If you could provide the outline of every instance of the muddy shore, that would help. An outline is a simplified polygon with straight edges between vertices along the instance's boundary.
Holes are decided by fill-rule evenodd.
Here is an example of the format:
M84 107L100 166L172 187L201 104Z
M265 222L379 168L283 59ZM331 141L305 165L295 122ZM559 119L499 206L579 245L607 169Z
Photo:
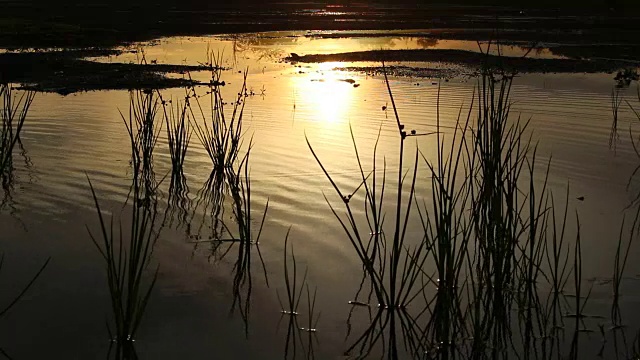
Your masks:
M46 92L53 92L65 95L76 92L83 91L117 89L156 89L188 86L198 84L187 76L171 78L167 74L185 74L189 72L209 70L207 66L196 66L156 64L101 63L82 59L86 57L105 56L117 54L118 50L89 49L85 50L50 51L40 52L10 53L0 54L0 82L22 84L20 88Z
M311 54L305 55L293 54L285 59L293 63L345 62L429 62L461 65L472 68L477 68L482 65L517 72L559 72L570 73L583 72L587 73L602 72L610 73L629 66L640 66L640 62L600 59L545 59L525 57L511 57L497 56L462 50L436 49L422 49L420 50L380 50L327 54Z

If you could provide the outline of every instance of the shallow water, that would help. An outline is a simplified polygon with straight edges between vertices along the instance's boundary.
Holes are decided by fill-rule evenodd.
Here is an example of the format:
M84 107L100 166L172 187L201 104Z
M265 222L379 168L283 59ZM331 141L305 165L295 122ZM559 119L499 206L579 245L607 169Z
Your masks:
M289 228L299 267L308 267L308 284L318 287L318 305L322 314L318 325L316 357L336 358L344 351L347 313L361 274L361 265L324 199L338 200L307 146L306 137L341 187L354 189L360 182L349 130L351 126L365 165L369 164L376 137L380 129L379 158L385 155L389 172L397 168L398 134L383 78L332 70L350 64L332 63L296 67L279 60L290 53L309 53L426 47L468 49L470 42L438 41L427 45L412 37L326 39L306 37L301 33L270 33L258 35L162 39L155 45L144 44L145 59L165 63L205 63L207 48L223 58L226 99L231 103L242 82L242 71L248 69L247 87L253 95L247 97L244 118L246 143L252 136L251 175L254 219L259 219L268 198L269 210L260 246L271 285L267 287L261 271L255 271L249 335L245 340L243 324L237 313L230 315L232 258L214 262L207 245L190 243L195 237L208 237L207 228L166 226L153 256L161 272L136 344L143 358L201 358L210 353L226 358L281 358L287 329L279 323L280 311L276 291L282 296L284 285L282 264L285 234ZM129 190L129 143L120 112L128 112L128 92L106 91L72 95L38 94L22 134L24 155L16 153L15 180L11 197L0 216L5 263L0 282L10 295L50 256L53 261L24 300L0 323L0 346L16 358L37 358L49 353L61 358L97 358L105 355L109 339L104 323L110 312L102 262L85 229L97 230L98 224L87 181L90 177L105 208L116 214L129 211L122 205ZM640 183L630 177L638 162L629 138L629 127L635 135L639 125L628 108L621 106L618 147L613 152L608 145L611 122L610 96L614 82L611 74L528 74L516 78L512 91L514 115L528 121L542 174L549 158L549 187L557 199L563 199L568 183L570 214L577 210L581 220L584 264L583 279L609 280L622 213L640 189ZM400 118L408 129L429 132L436 130L437 95L444 136L450 138L461 107L465 115L474 93L475 80L462 77L449 80L396 78L390 81ZM211 170L210 160L194 135L184 165L193 206ZM640 293L633 289L640 273L640 263L630 260L623 285L623 314L635 324ZM160 179L170 170L165 133L161 132L155 155L155 175ZM607 315L610 288L594 281L593 310ZM413 139L426 158L434 158L434 135ZM139 54L127 53L104 61L137 61ZM164 98L181 99L184 89L165 90ZM633 89L622 89L624 98L639 106ZM629 259L638 259L640 248L634 245ZM574 239L575 227L570 220L568 238ZM421 165L421 178L427 184L426 167ZM424 197L430 192L426 185L417 192ZM208 73L191 74L206 81ZM554 56L542 50L540 57ZM167 182L160 187L166 195ZM408 231L418 234L415 225ZM420 64L429 67L444 64Z

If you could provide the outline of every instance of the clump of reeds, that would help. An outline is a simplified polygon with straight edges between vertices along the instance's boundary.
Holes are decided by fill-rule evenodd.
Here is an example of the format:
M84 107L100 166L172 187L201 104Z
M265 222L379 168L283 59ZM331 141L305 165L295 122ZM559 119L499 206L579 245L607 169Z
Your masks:
M192 107L192 116L194 120L196 135L204 147L212 162L214 174L220 177L224 177L226 172L229 172L238 158L242 143L242 122L247 90L246 85L247 71L244 72L243 83L233 104L233 110L230 116L225 111L225 103L220 90L226 84L221 80L221 58L209 54L209 64L212 64L212 75L207 93L201 96L196 93L195 87L192 87L188 98L195 100L199 116L203 121L196 121L196 116ZM207 109L210 113L209 117L205 114L205 110L199 98L208 95L209 103Z
M164 99L158 91L158 96L162 105L164 122L166 129L167 141L171 163L170 181L168 190L167 207L163 223L167 222L172 223L175 217L180 224L187 225L189 218L189 212L191 204L191 200L188 196L189 189L186 178L184 174L184 163L191 138L193 132L191 128L191 113L189 105L189 97L187 94L183 102Z
M561 305L564 287L569 277L568 262L569 252L564 239L567 207L558 217L553 199L547 192L548 164L544 173L538 170L536 152L527 129L528 122L511 116L511 88L514 74L484 67L477 89L465 120L461 108L451 135L446 141L440 118L440 96L436 103L435 159L422 156L428 168L431 204L420 205L416 198L416 188L425 184L417 173L418 151L411 171L403 170L404 146L409 136L426 135L404 129L387 78L387 84L399 134L398 179L393 184L387 179L386 168L376 169L376 143L373 154L373 170L365 171L354 139L355 156L359 166L360 180L354 189L344 190L338 186L309 143L309 148L327 178L342 201L345 212L340 215L333 204L329 205L359 257L371 292L367 301L356 300L349 303L371 307L372 298L378 301L380 311L372 319L372 324L347 351L359 349L359 356L367 356L376 342L386 337L383 349L389 358L398 358L400 341L393 333L403 334L405 349L418 358L425 354L441 359L455 358L463 353L470 358L503 358L515 354L532 352L551 356L552 351L561 351L556 337L564 314ZM419 238L409 238L406 232L412 211L417 211L423 231ZM579 241L574 253L574 280L577 291L581 291L581 261ZM385 216L383 210L384 194L391 190L398 195L392 201L393 216ZM360 201L361 192L367 228L363 229L353 209L354 200ZM549 297L542 296L540 282L548 281ZM587 301L579 297L577 313L582 314ZM520 328L521 342L514 341L514 328ZM434 263L435 273L425 272L425 264ZM408 305L418 303L417 313L407 312ZM384 219L390 219L392 224L384 225Z
M473 147L467 154L470 167L469 188L471 200L470 218L473 230L471 236L474 250L470 263L473 292L472 305L474 320L473 351L485 351L489 349L495 354L504 353L509 342L514 319L510 316L513 308L519 309L518 320L523 331L524 347L528 348L534 335L533 318L538 302L536 286L545 243L542 238L546 230L546 205L543 201L546 189L546 177L539 197L535 183L535 149L531 152L529 139L525 137L527 122L521 123L519 118L513 121L510 116L511 105L510 98L513 74L484 69L479 84L476 126L472 138ZM525 173L529 179L528 184L521 180Z
M183 168L184 162L192 134L191 125L191 113L189 109L189 96L186 96L184 102L179 102L168 101L164 99L159 94L163 110L166 129L169 152L171 158L172 170L172 177L183 177Z
M159 101L152 91L133 91L130 95L130 106L128 119L121 114L129 136L131 151L132 183L127 201L131 199L130 229L123 231L121 223L114 233L113 216L108 224L103 214L93 184L89 182L101 229L96 236L89 230L90 237L104 259L107 273L107 282L111 299L112 315L112 324L107 326L114 346L110 350L115 349L115 359L136 358L134 343L137 332L157 277L157 268L150 281L145 281L145 273L149 267L154 246L161 230L156 227L157 209L156 191L158 187L153 170L153 152L160 129L156 129L155 122Z
M251 148L250 146L245 155L233 171L227 175L232 200L233 216L237 231L232 230L228 225L223 223L226 230L231 236L230 245L237 246L237 257L233 268L234 274L233 286L234 300L232 306L232 311L237 305L245 323L245 329L248 330L248 317L250 309L252 282L252 248L255 248L261 263L266 285L269 286L266 267L260 251L259 244L269 205L267 200L257 232L253 225L251 193L251 186L249 166Z
M546 300L546 303L540 311L543 316L541 323L543 332L540 337L545 345L548 341L549 352L554 349L559 351L560 347L557 343L558 337L564 327L564 315L563 311L564 289L570 277L569 259L570 251L569 246L565 238L567 219L569 204L569 189L567 185L567 190L564 205L564 211L559 214L555 213L557 209L553 194L550 197L549 222L550 227L547 239L547 244L544 253L546 260L546 272L542 275L546 278L550 285L549 293Z
M135 205L131 207L131 226L129 230L124 232L121 224L114 233L113 216L108 223L102 212L95 189L89 180L90 186L100 225L100 229L97 235L89 230L90 237L105 261L112 311L112 324L108 326L112 342L115 346L115 359L121 359L130 358L135 355L134 340L153 288L157 278L157 267L150 281L145 281L145 273L148 269L154 244L157 239L158 233L154 227L157 213L150 207ZM141 189L134 179L134 192Z
M156 191L159 184L156 182L153 161L153 154L162 125L157 126L156 119L160 104L160 97L150 90L135 90L130 92L129 114L126 118L122 112L119 113L126 127L130 142L131 152L131 164L134 180L134 185L141 188L139 192L132 188L134 199L136 206L143 206L155 205Z
M620 289L629 254L636 230L638 225L638 221L640 217L640 211L637 211L630 229L628 235L626 247L623 248L625 223L624 218L621 225L614 260L612 282L612 292L613 296L610 316L613 330L623 326L619 302L620 298Z
M11 173L13 166L13 150L16 145L20 143L20 134L25 122L28 111L35 97L35 91L25 91L19 96L14 93L10 84L2 83L0 86L0 100L2 103L0 111L0 177L2 181L2 186L6 192L11 185L12 177ZM0 308L0 318L4 317L24 296L44 270L51 259L47 259L36 273L21 290L4 308ZM4 255L0 255L0 269L1 271L4 263ZM0 353L6 357L11 358L1 347ZM7 199L3 197L0 207L1 209L5 204Z
M231 311L238 309L245 323L245 331L248 331L248 319L250 308L252 281L252 254L257 251L265 277L265 283L269 285L266 269L259 248L259 243L269 204L267 200L258 230L254 228L253 223L249 161L252 144L248 146L244 155L242 122L246 97L251 96L246 87L247 71L244 72L243 83L235 99L231 103L233 107L230 113L225 108L227 104L222 98L222 89L226 84L221 79L222 69L222 54L215 55L209 51L206 64L211 70L211 79L204 94L198 94L195 87L188 88L183 110L180 116L185 117L204 147L212 162L212 172L202 188L198 193L198 200L195 205L193 219L197 210L202 206L205 214L202 223L197 226L197 234L191 234L195 244L210 243L212 256L219 259L228 255L233 248L237 249L237 257L234 267L233 293L234 297ZM221 220L226 205L231 207L234 225ZM211 233L207 238L201 238L200 232L208 220ZM177 128L181 134L189 133L186 126ZM183 140L184 148L185 153L187 142ZM202 99L208 99L208 103ZM181 138L187 140L187 136Z
M622 102L622 98L619 93L620 91L618 87L612 88L611 97L612 124L611 126L609 138L609 148L615 150L616 148L618 138L619 140L618 127L618 123L619 109Z
M582 248L581 241L580 222L576 213L577 227L576 241L574 247L574 259L573 272L575 295L574 293L575 299L574 305L576 313L568 314L569 317L575 318L569 358L572 359L579 359L579 343L580 335L583 330L584 320L586 316L584 310L588 302L593 286L590 287L586 294L583 292L582 275Z
M393 186L397 196L392 202L394 211L391 226L387 228L384 223L385 215L383 211L388 185L386 166L386 160L381 170L377 166L377 140L374 147L372 169L364 170L352 129L351 135L360 178L359 184L353 189L340 189L307 139L308 145L316 161L340 198L346 214L340 215L334 205L327 201L334 215L341 225L348 239L354 248L363 266L364 275L370 285L371 293L365 303L357 298L350 303L372 306L367 303L376 300L378 311L369 329L349 348L348 353L359 347L359 356L366 356L384 333L395 334L396 328L404 333L411 331L403 317L406 309L419 295L426 285L419 282L422 275L422 268L427 260L431 247L430 239L425 239L417 244L408 242L407 228L415 198L415 191L419 154L417 149L413 157L413 170L405 172L403 165L405 142L410 137L432 134L410 131L401 123L390 86L388 86L389 93L394 112L399 139L398 147L399 151L397 181ZM352 204L361 190L363 194L362 199L365 209L367 228L360 228ZM399 353L396 342L391 340L386 353L392 358L397 358ZM387 231L391 231L392 235L387 236Z
M0 84L0 101L2 101L0 124L0 175L3 187L8 186L11 178L12 158L12 153L15 146L20 140L20 134L30 107L35 97L35 91L24 91L18 96L12 89L11 84Z
M196 194L196 200L189 218L186 224L191 238L196 247L201 243L210 243L213 245L212 254L215 255L220 242L214 242L211 240L217 240L222 238L225 230L221 219L224 214L224 208L225 192L227 187L225 184L225 179L217 176L212 172L203 184ZM203 239L201 235L202 231L208 227L211 232L207 239ZM196 218L200 213L203 218Z
M233 248L237 249L237 257L234 267L233 293L234 297L231 311L238 309L245 323L245 331L248 331L248 318L250 310L252 285L252 254L257 251L265 277L265 281L268 287L267 271L259 249L259 243L269 204L267 200L259 228L255 230L253 223L249 161L252 144L248 146L244 155L242 126L245 98L249 96L246 85L247 72L244 73L242 87L232 104L233 108L231 113L224 109L227 103L222 98L222 87L226 85L221 79L222 67L222 54L209 53L206 64L211 70L211 79L204 94L198 94L195 87L188 88L180 115L180 126L171 125L174 145L183 144L176 153L176 158L186 153L191 127L204 147L212 162L212 172L202 188L199 192L192 219L199 208L205 214L202 223L197 226L197 234L190 234L195 244L210 243L212 256L219 259L228 255ZM231 208L234 225L221 220L226 204ZM206 224L212 233L206 238L201 238L200 232L209 219L211 224ZM189 232L193 224L188 224ZM202 99L208 99L208 103Z
M284 250L284 259L283 264L286 295L284 303L278 291L276 291L278 300L282 309L280 321L287 317L287 331L284 350L284 358L287 359L291 358L296 360L298 346L302 346L303 354L306 359L315 359L314 344L318 340L315 336L320 315L316 310L317 287L312 293L307 280L308 268L306 268L300 282L297 268L298 266L292 245L290 250L291 254L289 257L289 240L290 228L285 235ZM299 311L301 300L305 298L303 294L306 290L306 311L307 320L304 324L298 320L303 315ZM300 334L306 332L308 336L304 337ZM289 264L291 260L291 270ZM306 337L306 346L304 341Z

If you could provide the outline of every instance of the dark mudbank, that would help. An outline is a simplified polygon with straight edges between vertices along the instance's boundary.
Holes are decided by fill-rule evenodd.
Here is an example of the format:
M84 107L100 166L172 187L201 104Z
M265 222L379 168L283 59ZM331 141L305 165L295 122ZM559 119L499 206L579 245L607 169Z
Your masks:
M0 54L0 83L22 83L22 88L48 92L53 92L65 95L76 92L83 91L117 89L155 89L188 86L198 84L185 76L181 78L169 78L165 74L173 73L185 75L189 72L208 70L207 66L195 66L160 64L101 63L82 59L86 57L114 55L119 52L115 50L109 50L92 49L88 50L76 50L11 53Z
M518 72L566 72L570 73L581 72L591 73L596 72L613 72L619 69L631 66L639 66L640 62L602 59L546 59L523 57L511 57L488 55L477 52L443 49L420 49L418 50L380 50L327 54L321 54L298 55L287 57L286 61L309 63L346 61L351 62L380 62L384 61L391 62L430 62L447 63L475 68L483 65Z

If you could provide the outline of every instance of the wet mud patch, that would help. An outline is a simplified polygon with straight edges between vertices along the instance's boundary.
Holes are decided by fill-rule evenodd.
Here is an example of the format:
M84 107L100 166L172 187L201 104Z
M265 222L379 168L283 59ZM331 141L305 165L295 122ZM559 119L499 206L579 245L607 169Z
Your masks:
M295 63L346 62L424 62L447 63L477 70L482 64L495 68L524 73L580 73L613 72L630 66L639 66L640 62L633 62L608 59L548 59L521 57L511 57L490 55L462 50L438 49L424 49L420 50L379 50L326 54L312 54L304 55L292 54L284 60Z
M171 78L168 74L186 74L190 72L209 70L208 66L197 66L162 64L104 63L91 61L84 58L92 57L116 55L121 52L117 50L95 49L86 50L71 50L57 51L8 53L0 54L0 83L21 83L21 88L45 92L53 92L65 95L82 91L129 89L157 89L195 85L200 83L186 77L180 78Z

